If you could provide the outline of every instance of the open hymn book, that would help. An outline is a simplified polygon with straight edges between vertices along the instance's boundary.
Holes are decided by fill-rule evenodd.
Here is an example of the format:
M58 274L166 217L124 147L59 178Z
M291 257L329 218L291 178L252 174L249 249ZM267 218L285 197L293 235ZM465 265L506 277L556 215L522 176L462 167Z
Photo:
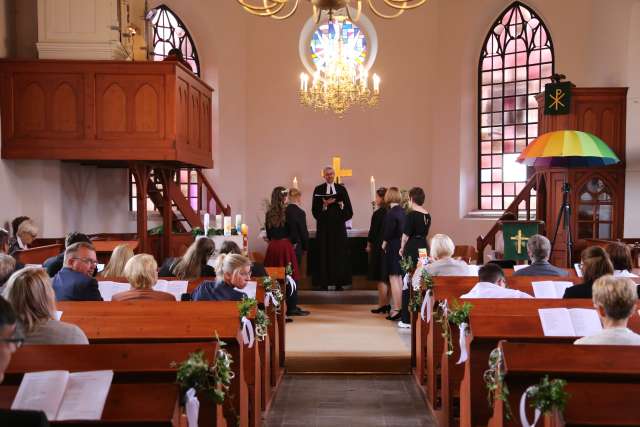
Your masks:
M18 391L11 407L12 410L37 410L45 412L49 421L78 420L100 420L113 378L113 371L105 370L71 373L64 371L47 371L28 373L24 375Z
M573 282L563 281L542 281L538 282L532 282L533 289L535 298L542 298L559 299L563 298L565 290L569 287L573 286Z
M573 309L561 308L552 308L548 309L538 309L540 319L545 336L571 336L580 337L592 335L602 330L601 322L596 310L592 309L572 308Z

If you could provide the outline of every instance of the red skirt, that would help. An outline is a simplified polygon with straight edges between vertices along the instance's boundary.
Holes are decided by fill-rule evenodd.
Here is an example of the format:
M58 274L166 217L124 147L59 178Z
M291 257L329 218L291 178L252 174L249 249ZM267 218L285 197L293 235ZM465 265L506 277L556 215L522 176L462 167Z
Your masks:
M281 239L277 240L271 240L268 245L264 261L264 267L286 267L290 262L293 271L292 275L293 279L297 281L299 277L298 274L298 265L296 255L293 247L291 243L288 239Z

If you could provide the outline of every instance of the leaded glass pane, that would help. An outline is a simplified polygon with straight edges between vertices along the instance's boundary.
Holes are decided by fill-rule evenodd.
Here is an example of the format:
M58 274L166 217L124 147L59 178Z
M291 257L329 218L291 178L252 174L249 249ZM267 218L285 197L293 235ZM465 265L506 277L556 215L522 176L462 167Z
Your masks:
M156 8L151 20L153 36L152 47L152 57L154 61L162 61L168 54L171 49L180 49L184 58L196 75L200 75L200 69L198 57L195 45L184 23L164 4Z

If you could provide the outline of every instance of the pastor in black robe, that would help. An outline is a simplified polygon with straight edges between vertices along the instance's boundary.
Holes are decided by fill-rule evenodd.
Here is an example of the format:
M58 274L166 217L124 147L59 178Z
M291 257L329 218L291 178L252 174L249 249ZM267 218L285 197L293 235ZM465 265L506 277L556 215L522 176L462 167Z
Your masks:
M324 183L315 188L313 194L312 213L317 222L315 267L313 277L313 287L326 289L329 285L342 286L351 284L351 274L348 256L348 243L345 222L352 218L353 212L348 193L344 186L336 183L332 184L334 188L329 188L330 184ZM324 208L323 199L335 192L336 202Z

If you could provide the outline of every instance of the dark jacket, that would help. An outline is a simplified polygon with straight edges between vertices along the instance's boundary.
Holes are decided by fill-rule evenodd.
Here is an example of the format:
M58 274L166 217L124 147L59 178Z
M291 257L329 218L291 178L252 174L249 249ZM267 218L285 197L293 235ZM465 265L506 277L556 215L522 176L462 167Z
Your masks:
M539 261L533 263L529 266L514 272L513 276L567 276L568 272L551 264L547 261Z
M100 293L96 279L75 271L67 267L63 267L56 275L53 279L53 286L56 296L56 301L103 301Z
M175 277L174 268L178 258L168 258L162 265L159 270L158 275L160 277ZM215 277L216 275L214 268L206 264L201 267L200 277Z
M45 413L41 411L14 410L0 409L0 426L40 427L48 427L49 425Z
M191 299L195 301L239 301L246 297L246 294L235 290L233 286L221 280L216 281L206 281L200 284L191 294Z
M578 285L573 286L566 288L563 297L564 299L571 298L592 298L592 292L593 282L585 282L585 283ZM637 286L637 292L640 299L640 286Z
M50 277L54 277L64 266L64 251L56 256L48 258L43 264L43 268L45 268L47 272Z
M286 225L289 230L288 234L290 240L293 245L299 244L303 251L308 251L308 245L309 235L307 227L305 211L295 204L289 204L286 208L285 215L286 213Z
M15 253L21 249L19 245L16 237L11 237L13 238L10 238L8 244L9 242L8 254L15 257Z

